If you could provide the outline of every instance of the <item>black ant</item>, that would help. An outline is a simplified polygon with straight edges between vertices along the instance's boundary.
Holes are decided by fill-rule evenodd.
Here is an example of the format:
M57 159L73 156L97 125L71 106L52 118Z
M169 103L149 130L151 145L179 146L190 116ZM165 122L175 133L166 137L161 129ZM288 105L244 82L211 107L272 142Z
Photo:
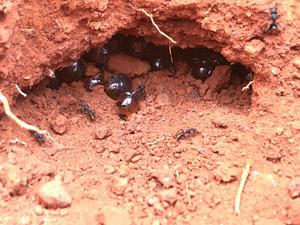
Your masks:
M140 101L145 95L145 89L144 85L139 85L136 90L132 92L128 91L121 94L118 99L116 104L118 111L118 113L121 119L124 119L131 114L136 112L138 110Z
M90 108L88 104L86 102L82 102L80 105L80 111L88 116L91 121L94 121L96 117L96 112Z
M278 26L276 22L276 21L278 18L278 14L277 7L275 6L273 7L271 7L270 10L270 17L272 21L272 23L268 25L267 30L268 31L276 31L278 30Z
M188 128L188 129L184 131L183 129L179 130L176 135L176 140L179 141L183 139L187 139L188 138L196 135L197 133L197 129L195 128Z
M45 143L45 138L43 134L36 132L34 132L33 135L38 142L40 144Z
M104 83L104 79L102 74L97 74L97 75L86 82L84 86L87 91L91 92L94 88L95 87L99 85L103 85Z

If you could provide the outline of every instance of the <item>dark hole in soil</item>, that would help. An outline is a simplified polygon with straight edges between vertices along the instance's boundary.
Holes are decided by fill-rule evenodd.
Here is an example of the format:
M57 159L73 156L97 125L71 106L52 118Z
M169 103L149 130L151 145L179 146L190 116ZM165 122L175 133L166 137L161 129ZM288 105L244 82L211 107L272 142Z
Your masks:
M129 35L115 34L111 39L101 46L93 48L70 66L55 71L56 77L49 82L48 87L52 89L59 89L63 83L70 83L79 81L83 81L85 89L91 93L98 85L104 85L104 92L110 97L117 101L116 105L119 110L119 115L123 116L127 116L138 110L140 100L144 99L145 93L150 93L155 90L154 84L147 82L152 77L156 77L158 72L161 79L161 86L180 79L185 91L178 85L174 86L172 92L179 95L184 95L191 100L215 101L222 104L233 105L240 107L248 107L251 103L251 97L252 91L251 86L246 90L242 90L252 79L252 70L239 63L229 63L219 52L201 46L194 48L183 49L178 47L159 46L147 41L142 37L138 37Z

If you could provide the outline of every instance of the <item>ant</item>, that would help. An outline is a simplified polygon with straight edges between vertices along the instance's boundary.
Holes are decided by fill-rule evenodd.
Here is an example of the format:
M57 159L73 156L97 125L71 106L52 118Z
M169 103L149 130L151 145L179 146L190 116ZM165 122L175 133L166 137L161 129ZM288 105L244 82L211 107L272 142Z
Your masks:
M82 102L80 105L80 111L88 116L91 121L94 121L96 117L96 112L94 110L90 109L89 105L85 102Z
M196 135L197 131L197 129L195 128L188 128L188 129L184 131L183 129L179 130L176 135L176 140L179 141L183 139L185 139Z
M86 82L84 86L87 91L91 92L94 88L95 87L99 85L103 85L104 83L104 79L102 75L103 74L97 74L96 76L92 78L87 82Z
M278 14L277 7L275 6L273 7L271 7L270 10L270 17L272 21L272 23L268 25L267 30L268 31L277 31L278 29L278 24L277 26L276 21L278 18Z
M41 144L45 142L45 138L43 134L36 132L34 132L33 135L40 145Z

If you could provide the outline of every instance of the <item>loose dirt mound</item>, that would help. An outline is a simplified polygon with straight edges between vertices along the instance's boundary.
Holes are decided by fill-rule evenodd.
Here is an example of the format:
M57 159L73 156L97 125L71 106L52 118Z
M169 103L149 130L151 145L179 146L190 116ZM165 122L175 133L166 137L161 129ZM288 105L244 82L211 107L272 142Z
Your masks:
M300 100L299 54L300 46L300 6L295 0L278 4L278 32L266 32L266 28L271 22L269 10L273 2L219 1L197 3L193 1L80 1L26 1L3 1L0 6L0 91L16 103L13 110L17 116L30 123L50 131L56 141L47 140L41 146L31 134L21 129L3 115L0 122L0 224L212 224L300 224L299 213L300 209L298 180L300 160ZM132 80L135 87L142 82L145 86L147 95L139 112L129 117L127 121L120 120L114 110L115 102L106 96L102 87L97 87L92 93L86 92L80 82L62 86L58 92L46 88L48 72L66 66L91 48L102 44L117 32L142 36L155 44L185 47L205 46L221 52L228 61L249 66L254 72L253 93L241 91L244 84L232 85L214 94L204 88L202 83L192 78L188 71L172 78L167 71L145 73ZM252 165L246 186L242 195L240 216L236 216L233 210L234 200L244 165L251 160ZM144 9L151 14L161 29L173 38L178 44L173 44L159 34L146 16L130 6ZM194 137L178 142L174 137L178 130L195 127L200 132ZM79 104L84 100L97 112L96 122L91 122L79 109ZM27 92L29 96L16 98L17 91L15 85ZM194 94L195 86L200 88L199 96Z

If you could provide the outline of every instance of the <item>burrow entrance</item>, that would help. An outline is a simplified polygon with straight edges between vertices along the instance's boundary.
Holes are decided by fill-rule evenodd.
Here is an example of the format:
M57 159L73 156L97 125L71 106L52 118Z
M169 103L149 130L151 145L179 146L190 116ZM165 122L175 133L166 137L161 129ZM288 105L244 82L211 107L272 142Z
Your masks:
M126 34L118 33L101 46L96 46L81 56L81 58L74 62L69 66L55 71L55 77L49 81L45 81L50 89L57 90L64 87L65 83L80 82L87 92L92 92L100 86L104 86L104 92L110 97L116 101L115 107L118 114L129 116L129 115L138 111L140 103L147 96L152 96L151 98L157 99L159 105L172 99L173 102L192 101L214 102L229 106L244 108L250 106L252 90L251 86L247 85L253 78L251 69L239 63L232 63L228 61L217 51L201 46L185 49L163 45L156 45L140 36L135 36ZM157 89L163 95L157 95Z

